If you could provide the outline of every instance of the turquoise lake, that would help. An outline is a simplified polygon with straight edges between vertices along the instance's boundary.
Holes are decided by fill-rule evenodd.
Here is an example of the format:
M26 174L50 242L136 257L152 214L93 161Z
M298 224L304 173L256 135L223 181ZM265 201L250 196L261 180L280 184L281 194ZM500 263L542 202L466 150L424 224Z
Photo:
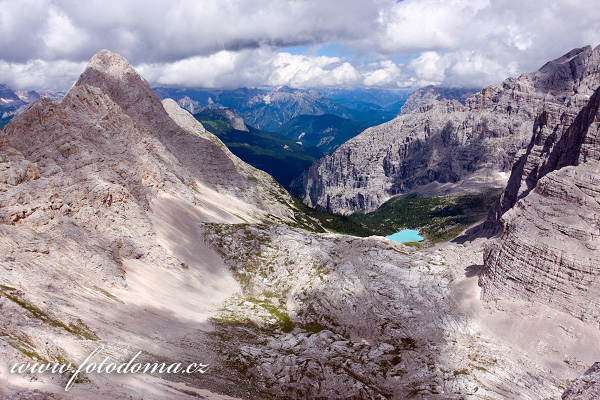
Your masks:
M425 239L419 235L417 230L406 229L401 231L385 237L388 239L402 243L409 242L417 242Z

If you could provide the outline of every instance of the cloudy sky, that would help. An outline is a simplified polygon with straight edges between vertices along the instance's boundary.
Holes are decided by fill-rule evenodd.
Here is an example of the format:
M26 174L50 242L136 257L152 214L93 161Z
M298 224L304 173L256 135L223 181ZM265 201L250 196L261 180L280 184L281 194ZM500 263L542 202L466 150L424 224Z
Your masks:
M297 87L352 87L413 88L431 84L478 87L499 83L507 77L535 70L547 61L558 57L575 47L600 44L600 12L595 1L583 0L364 0L61 0L0 0L0 81L16 89L43 89L66 90L73 84L95 51L106 48L123 55L153 85L215 88L288 86Z

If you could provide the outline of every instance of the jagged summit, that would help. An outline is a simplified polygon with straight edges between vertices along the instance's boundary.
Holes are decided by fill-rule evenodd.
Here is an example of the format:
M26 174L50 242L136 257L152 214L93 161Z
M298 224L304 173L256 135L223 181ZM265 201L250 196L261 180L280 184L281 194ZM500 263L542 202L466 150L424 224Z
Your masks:
M573 49L562 56L554 60L547 63L538 70L532 74L524 75L525 81L529 78L533 83L535 88L540 91L545 92L562 100L572 97L573 105L579 108L584 106L589 98L597 87L598 79L600 72L600 46L593 49L590 45L585 47Z
M592 51L592 47L589 45L580 48L576 48L571 50L562 56L554 60L553 60L546 64L547 65L553 63L557 63L561 64L567 62L571 60L576 56L582 53L583 52L588 52Z
M98 88L107 95L138 123L145 123L157 120L157 115L167 116L162 106L161 102L157 97L146 80L133 69L125 58L108 50L101 50L93 56L85 70L79 78L74 87L90 86Z
M115 78L120 78L128 73L137 74L126 59L120 55L109 50L104 49L97 52L90 60L87 67L89 69L93 69Z

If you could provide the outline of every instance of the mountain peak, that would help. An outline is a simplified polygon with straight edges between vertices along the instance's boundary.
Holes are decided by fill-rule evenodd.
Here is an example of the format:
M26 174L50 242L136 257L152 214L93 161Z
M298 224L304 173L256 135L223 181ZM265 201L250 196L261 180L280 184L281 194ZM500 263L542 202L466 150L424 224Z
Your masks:
M279 92L292 92L295 90L285 85L278 85L280 86L276 86L272 91L272 93Z
M127 60L120 55L109 50L104 49L99 51L93 56L88 64L87 68L90 68L106 74L115 78L120 78L127 73L136 73Z
M575 48L570 51L562 56L550 62L554 63L558 63L561 64L567 62L571 60L575 57L579 55L584 52L590 52L593 50L591 46L589 45L579 48Z
M96 87L109 97L137 122L145 124L157 120L156 116L161 113L163 117L167 116L161 103L145 79L134 70L125 58L109 50L100 50L91 59L86 69L80 76L74 87L85 86Z

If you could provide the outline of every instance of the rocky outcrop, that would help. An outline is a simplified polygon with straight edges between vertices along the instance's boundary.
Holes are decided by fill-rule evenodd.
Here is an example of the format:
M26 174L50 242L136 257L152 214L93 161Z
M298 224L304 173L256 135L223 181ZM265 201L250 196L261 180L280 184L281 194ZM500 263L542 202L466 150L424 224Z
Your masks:
M520 151L527 148L536 119L545 112L554 114L560 129L566 129L600 83L599 63L600 47L593 50L589 47L576 49L557 59L548 63L536 72L522 75L518 78L509 78L500 86L489 86L467 99L464 106L456 101L435 101L382 125L368 129L343 145L335 152L318 161L296 181L295 188L302 194L304 202L309 206L336 212L371 211L393 196L431 182L458 182L474 177L480 180L490 179L499 173L510 170Z
M535 120L533 128L533 135L525 151L515 162L507 186L500 199L490 212L487 225L492 229L496 221L520 199L526 196L543 176L562 167L577 164L580 152L594 152L589 143L582 147L588 132L594 121L596 111L600 103L600 97L597 92L591 96L574 96L572 107L567 108L551 103L545 104L544 108ZM587 76L580 71L575 73L582 76L582 80L587 82L586 87L592 86L597 83L594 79L594 74L599 75L600 56L593 54L591 61L595 63L595 69L592 68L591 75ZM558 64L558 71L564 76L566 67L562 64ZM553 64L547 64L542 70L552 69ZM550 73L546 71L543 75L547 77ZM566 91L574 90L571 86ZM578 113L575 120L574 113Z
M438 87L431 85L419 89L412 93L400 110L400 114L405 114L417 109L435 100L456 100L463 104L465 104L466 99L481 90L477 88L452 88Z
M501 234L488 243L485 254L485 265L480 281L483 299L490 300L506 297L529 298L534 297L535 301L549 304L597 327L600 322L600 246L600 103L600 89L598 89L568 128L561 131L551 122L550 113L543 113L537 121L533 137L527 151L515 165L508 186L501 200L499 215L505 206L509 210L502 214L499 220L502 230Z
M582 375L572 382L571 384L563 394L561 398L563 400L594 400L600 398L600 362L597 362L588 370Z
M229 299L216 317L215 347L237 372L234 382L250 380L265 393L264 398L314 399L329 398L360 399L457 399L462 397L477 399L536 399L560 394L558 377L577 375L561 366L553 369L542 367L535 350L523 352L513 350L514 332L504 340L490 337L490 331L472 319L456 304L452 294L452 286L464 276L464 265L459 267L464 248L460 246L429 253L418 251L380 237L360 238L334 234L314 234L280 225L204 225L206 241L220 252L242 286L242 292ZM563 342L565 334L553 330L550 340L553 344ZM538 337L536 347L546 346L546 340ZM557 358L573 352L566 350ZM467 296L476 301L473 293Z

